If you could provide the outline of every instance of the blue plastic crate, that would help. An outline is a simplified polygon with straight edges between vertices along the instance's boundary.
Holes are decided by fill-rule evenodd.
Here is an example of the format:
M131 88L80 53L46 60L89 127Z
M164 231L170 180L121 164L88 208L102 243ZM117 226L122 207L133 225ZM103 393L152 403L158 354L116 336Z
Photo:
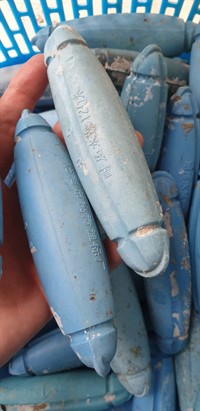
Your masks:
M31 44L31 39L40 28L51 24L55 24L62 21L95 14L117 13L126 12L139 12L167 14L182 17L186 20L192 20L198 22L200 19L200 0L0 0L0 31L1 35L0 52L0 67L4 67L22 63L29 59L31 56L37 52Z

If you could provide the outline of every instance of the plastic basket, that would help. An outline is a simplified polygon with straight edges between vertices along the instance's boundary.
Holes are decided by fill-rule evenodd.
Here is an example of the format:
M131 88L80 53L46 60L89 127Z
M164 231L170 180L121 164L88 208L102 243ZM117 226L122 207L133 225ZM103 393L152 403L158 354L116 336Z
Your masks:
M172 15L197 22L200 20L200 0L0 0L0 31L1 35L0 54L0 67L4 67L22 63L24 62L37 52L31 44L31 39L38 30L46 25L57 24L58 22L95 14L117 13L126 12L136 12L155 13Z

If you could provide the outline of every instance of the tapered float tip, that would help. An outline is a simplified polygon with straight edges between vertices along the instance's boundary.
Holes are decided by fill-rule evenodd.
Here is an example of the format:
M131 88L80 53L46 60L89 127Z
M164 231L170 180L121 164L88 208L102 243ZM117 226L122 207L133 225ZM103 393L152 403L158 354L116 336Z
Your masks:
M135 396L140 397L142 397L148 394L150 389L151 383L151 378L152 374L150 365L147 368L136 374L124 375L118 375L118 378L121 383L125 388L126 390Z
M82 363L91 368L94 368L98 375L105 377L109 373L110 369L110 363L115 354L116 350L116 331L111 321L104 323L73 334L72 333L70 337L71 341L71 346L74 351L80 359Z

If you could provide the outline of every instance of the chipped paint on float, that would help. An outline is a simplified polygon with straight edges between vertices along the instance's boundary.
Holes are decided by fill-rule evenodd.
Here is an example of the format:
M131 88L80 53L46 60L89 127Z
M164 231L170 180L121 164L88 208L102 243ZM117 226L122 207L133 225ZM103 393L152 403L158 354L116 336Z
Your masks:
M50 409L49 404L45 403L41 404L33 405L11 405L5 406L5 411L38 411L46 411ZM3 411L3 407L2 410Z
M115 394L107 393L104 397L104 399L106 403L110 403L116 399L116 398Z
M20 142L22 139L20 136L16 136L15 139L16 144Z
M50 309L60 329L63 335L65 335L64 329L63 328L62 321L60 317L57 313L53 308L54 307L50 307Z
M180 317L179 313L172 313L172 317L176 319L178 321L179 321L179 317Z
M147 235L151 233L153 230L157 228L157 225L149 225L147 226L139 227L136 231L135 235L138 237L142 237Z
M171 290L171 295L172 297L176 297L179 293L179 289L176 279L176 272L174 271L170 273L170 280L172 289Z
M129 95L131 91L131 86L132 88L131 83L128 83L127 87L126 88L126 93Z
M64 71L61 61L56 71L56 75L63 75Z
M139 108L143 106L144 105L143 101L141 101L140 97L137 95L133 96L131 96L129 100L130 103L134 105L134 107Z
M157 67L152 67L151 71L150 72L151 76L156 77L154 76L159 76L159 71L155 68Z
M149 101L153 99L152 86L146 88L146 93L144 98L144 102L145 102Z
M174 328L173 333L173 337L180 337L180 331L177 325L175 325Z
M32 245L30 248L31 255L32 254L33 254L37 252L37 251L36 247Z
M180 341L184 341L184 340L188 339L188 332L186 335L180 336L179 335L179 339Z

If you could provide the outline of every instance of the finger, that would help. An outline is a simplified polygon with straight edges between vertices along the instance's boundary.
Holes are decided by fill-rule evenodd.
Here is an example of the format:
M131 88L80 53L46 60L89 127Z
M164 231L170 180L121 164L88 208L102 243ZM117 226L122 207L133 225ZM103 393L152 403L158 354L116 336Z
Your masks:
M116 243L112 241L108 238L107 237L104 241L104 246L106 251L108 263L109 265L110 271L114 270L122 261L121 257L120 256L117 251L117 243Z
M43 93L48 83L47 74L47 70L44 64L44 56L40 54L33 57L27 61L13 78L8 86L1 99L1 114L3 114L3 118L4 122L9 120L10 126L14 126L19 118L23 109L25 108L32 109L37 101Z
M62 142L66 145L62 131L61 127L59 122L57 121L53 128L53 132L59 137Z
M13 136L16 124L21 115L22 110L26 108L32 110L36 103L43 93L48 83L46 68L44 64L44 58L42 54L33 57L25 63L10 83L0 100L0 115L1 119L0 128L0 164L3 168L12 162L12 156L14 143Z
M144 140L142 134L138 131L136 130L135 132L139 142L142 147L143 147L144 143Z
M31 291L22 299L20 304L12 304L14 305L4 303L4 305L1 309L2 313L0 325L0 368L7 362L22 348L39 332L52 317L47 303L41 290L32 282L32 286Z
M40 282L33 261L28 244L25 230L22 222L21 213L18 201L17 191L15 184L11 189L7 189L3 184L2 189L3 193L4 215L4 241L1 247L1 253L3 261L3 274L0 283L0 367L38 332L51 316L51 314Z

